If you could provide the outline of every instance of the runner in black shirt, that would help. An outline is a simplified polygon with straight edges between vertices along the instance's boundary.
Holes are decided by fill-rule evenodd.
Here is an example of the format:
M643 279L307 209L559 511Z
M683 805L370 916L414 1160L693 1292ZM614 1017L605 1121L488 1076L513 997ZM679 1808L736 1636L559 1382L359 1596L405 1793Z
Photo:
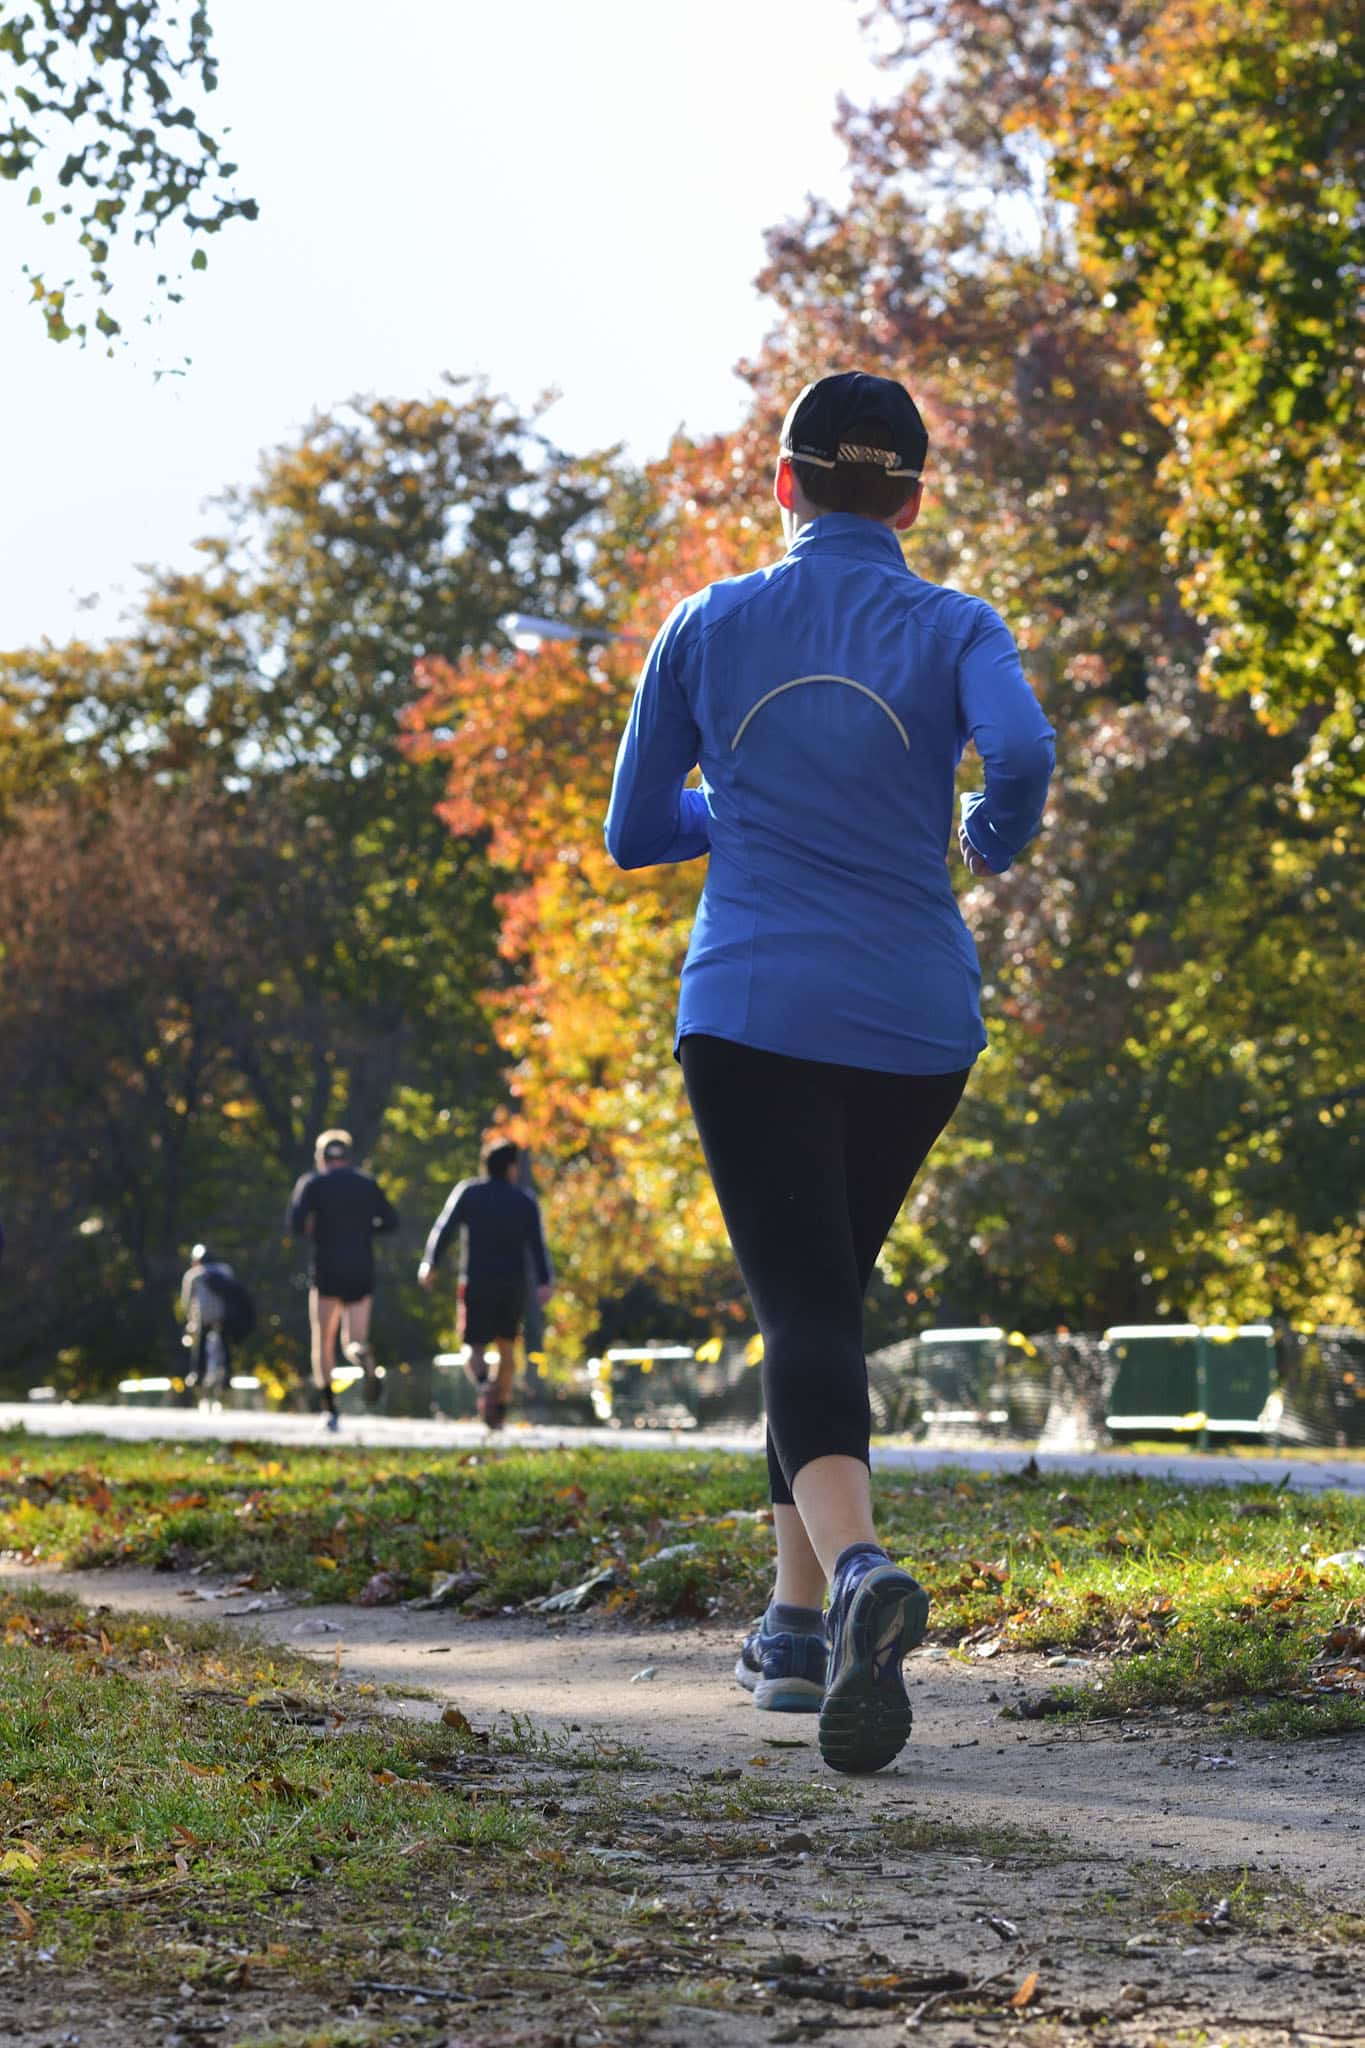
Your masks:
M317 1171L300 1177L289 1203L288 1220L293 1232L309 1236L312 1243L312 1281L309 1298L313 1373L328 1415L327 1427L335 1431L339 1421L332 1382L337 1339L340 1332L346 1358L364 1370L366 1405L376 1406L381 1389L369 1335L375 1277L373 1237L397 1229L399 1216L373 1178L353 1167L350 1134L339 1129L321 1133L316 1148Z
M483 1158L485 1177L456 1185L430 1232L418 1273L419 1285L428 1290L434 1284L435 1270L449 1241L463 1231L465 1242L460 1288L462 1337L470 1350L468 1368L479 1387L478 1412L491 1430L503 1425L515 1375L516 1345L524 1315L528 1253L537 1278L537 1298L542 1304L550 1298L552 1275L537 1202L516 1184L520 1148L506 1140L489 1147ZM491 1343L498 1359L497 1377L490 1385L484 1351Z

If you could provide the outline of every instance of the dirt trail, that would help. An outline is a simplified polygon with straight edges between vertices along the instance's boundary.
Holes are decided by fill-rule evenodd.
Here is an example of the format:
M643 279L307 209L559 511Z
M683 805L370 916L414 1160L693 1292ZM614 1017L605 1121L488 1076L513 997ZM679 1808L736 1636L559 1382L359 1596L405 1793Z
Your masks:
M1040 1656L1005 1656L977 1665L931 1650L914 1654L907 1667L916 1720L911 1745L892 1769L847 1787L854 1802L964 1829L1009 1828L1130 1860L1155 1861L1177 1871L1248 1868L1260 1879L1283 1878L1344 1910L1360 1912L1365 1891L1365 1745L1351 1737L1296 1743L1228 1740L1217 1717L1196 1713L1071 1729L1001 1717L1019 1694L1085 1676L1078 1669L1049 1670ZM471 1620L449 1613L302 1604L252 1613L253 1595L204 1601L218 1587L195 1576L138 1569L76 1572L27 1568L7 1572L11 1586L39 1583L89 1602L186 1618L239 1619L243 1628L339 1667L353 1681L427 1689L431 1702L407 1701L402 1711L435 1714L456 1703L476 1725L491 1726L517 1713L548 1732L566 1727L637 1745L660 1764L699 1773L744 1764L774 1733L809 1745L767 1752L773 1776L827 1782L808 1720L759 1714L731 1679L738 1634L729 1626L622 1627L588 1615L555 1625L534 1616Z
M372 1684L425 1690L394 1709L426 1717L456 1703L479 1728L519 1715L550 1734L571 1727L580 1760L489 1761L503 1795L544 1812L595 1876L521 1885L510 1919L497 1902L503 1874L457 1859L418 1903L418 1950L397 1955L359 1901L315 1930L329 1963L323 1984L254 1963L241 1985L112 1983L20 1942L0 1951L0 2039L29 2048L271 2048L742 2048L858 2036L854 2048L980 2048L1008 2029L1019 2048L1159 2048L1203 2039L1225 2048L1329 2048L1365 2042L1359 1995L1362 1746L1347 1739L1279 1746L1230 1739L1215 1716L1179 1716L1076 1731L1000 1716L1017 1694L1063 1677L1034 1656L973 1664L930 1651L911 1660L916 1736L896 1766L870 1780L837 1779L821 1766L809 1721L758 1714L731 1679L737 1632L717 1626L629 1627L592 1615L563 1622L295 1604L253 1612L254 1593L204 1601L205 1579L143 1570L74 1572L10 1568L8 1584L62 1590L95 1607L230 1621ZM582 1772L584 1736L637 1744L640 1758L603 1775ZM469 1912L496 1937L471 1953L457 1929Z

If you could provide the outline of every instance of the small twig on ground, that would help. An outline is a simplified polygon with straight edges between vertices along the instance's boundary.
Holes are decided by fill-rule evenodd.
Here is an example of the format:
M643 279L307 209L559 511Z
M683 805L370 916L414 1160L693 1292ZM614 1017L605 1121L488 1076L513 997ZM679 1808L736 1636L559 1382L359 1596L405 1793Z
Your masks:
M973 1984L942 1988L934 1992L904 2018L904 2026L908 2031L920 2025L936 2006L951 1998L974 1998L1012 1973L997 1970Z
M813 1975L793 1973L758 1979L776 1995L791 1998L807 1998L853 2010L862 2009L890 2010L905 2003L909 1996L933 1987L937 1996L967 1994L970 1980L960 1971L947 1970L920 1975L915 1981L896 1988L867 1988Z
M358 1992L385 1994L452 2002L477 2003L477 1999L471 1994L462 1991L431 1986L379 1980L361 1980L353 1988Z

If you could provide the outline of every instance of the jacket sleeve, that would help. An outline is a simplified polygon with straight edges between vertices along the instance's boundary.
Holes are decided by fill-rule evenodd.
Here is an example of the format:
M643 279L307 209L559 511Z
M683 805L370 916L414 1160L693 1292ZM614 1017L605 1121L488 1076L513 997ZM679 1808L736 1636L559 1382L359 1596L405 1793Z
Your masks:
M959 745L973 741L984 767L984 790L966 793L962 800L962 825L972 846L994 873L1004 873L1040 826L1055 758L1054 735L1026 678L1012 635L997 614L983 603L980 622L962 650L958 668Z
M605 825L606 845L613 860L624 869L688 861L709 851L710 810L703 790L683 787L698 758L701 738L683 688L681 670L689 619L685 606L673 611L656 639L645 664L619 748Z
M461 1202L469 1183L461 1182L454 1187L430 1231L423 1252L422 1263L434 1270L439 1264L448 1243L461 1227Z
M313 1209L312 1192L315 1175L308 1173L301 1176L295 1185L286 1210L286 1227L295 1235L302 1234L305 1224Z

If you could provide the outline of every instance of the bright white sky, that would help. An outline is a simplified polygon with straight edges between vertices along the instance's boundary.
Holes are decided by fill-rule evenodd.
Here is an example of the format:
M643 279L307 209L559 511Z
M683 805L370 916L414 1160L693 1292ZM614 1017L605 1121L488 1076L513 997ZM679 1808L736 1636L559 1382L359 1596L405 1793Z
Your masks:
M760 341L771 317L753 289L765 228L799 211L806 193L842 191L843 154L831 127L840 90L861 104L892 90L859 26L857 0L385 0L218 0L211 10L222 71L209 125L228 126L241 189L261 202L257 224L235 223L206 245L210 264L154 330L136 326L133 298L117 308L134 340L115 357L46 342L18 271L24 258L59 277L57 235L26 212L20 187L0 185L0 333L8 393L0 516L0 647L108 634L140 590L137 564L189 565L207 499L254 474L260 450L283 440L312 413L357 392L425 396L443 371L479 372L523 406L551 385L563 392L548 429L572 450L623 439L639 457L660 453L679 424L701 433L735 425L745 397L731 365ZM190 357L184 376L153 375Z

